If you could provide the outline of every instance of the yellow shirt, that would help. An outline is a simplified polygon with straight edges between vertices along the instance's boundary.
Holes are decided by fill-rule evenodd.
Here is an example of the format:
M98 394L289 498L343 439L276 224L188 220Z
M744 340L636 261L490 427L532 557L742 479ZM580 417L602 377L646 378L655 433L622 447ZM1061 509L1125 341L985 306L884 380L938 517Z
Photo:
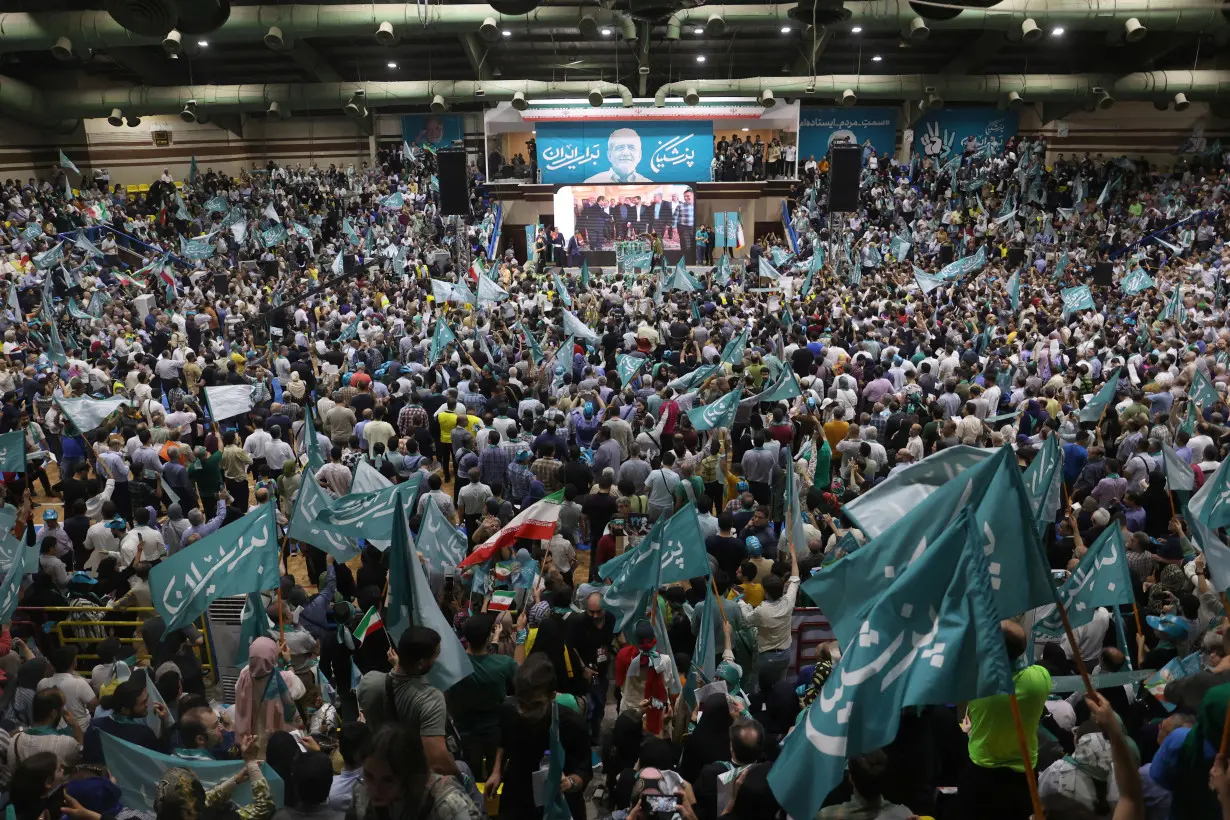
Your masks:
M456 425L457 416L454 412L445 411L440 413L437 417L440 429L440 442L447 444L451 444L452 433Z

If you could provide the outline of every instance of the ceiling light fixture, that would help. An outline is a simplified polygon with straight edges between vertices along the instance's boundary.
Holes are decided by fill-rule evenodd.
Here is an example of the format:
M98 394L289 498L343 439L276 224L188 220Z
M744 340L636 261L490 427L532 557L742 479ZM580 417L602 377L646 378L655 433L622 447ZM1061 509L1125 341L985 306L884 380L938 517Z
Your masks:
M201 48L206 48L210 45L207 40L197 40L197 46Z
M751 129L748 127L743 127L742 130L743 132L747 132Z
M882 61L882 57L879 55L875 55L870 59L874 62L878 62Z
M505 29L503 30L502 31L502 36L507 37L511 37L512 33L510 30Z
M602 28L601 31L601 35L604 36L610 36L611 34L611 29L609 28Z
M1063 36L1065 29L1060 26L1055 26L1051 32L1051 36L1056 37Z
M781 34L789 34L792 30L791 26L781 26Z
M854 26L850 29L852 34L860 34L863 30L861 26Z
M693 33L696 35L703 35L704 33L704 28L700 27L697 27L693 29Z
M705 63L706 59L705 55L697 55L696 58L696 62L701 63Z
M387 67L391 69L396 69L399 65L395 62L391 61L387 63Z

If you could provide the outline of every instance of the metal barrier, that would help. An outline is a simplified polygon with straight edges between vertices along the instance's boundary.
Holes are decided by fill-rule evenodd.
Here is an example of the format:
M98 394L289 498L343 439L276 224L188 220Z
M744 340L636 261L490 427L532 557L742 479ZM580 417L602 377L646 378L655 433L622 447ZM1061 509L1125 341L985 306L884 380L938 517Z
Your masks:
M94 645L108 637L116 637L121 643L132 646L135 655L137 646L141 645L140 628L149 618L158 615L153 607L128 607L120 609L97 606L72 606L68 607L16 607L13 623L24 622L39 636L50 636L56 646L74 645L80 647ZM201 617L195 624L203 636L202 645L197 648L203 671L211 679L216 680L217 667L211 633L205 618ZM93 652L78 652L78 660L98 660L99 656ZM120 620L102 619L118 613L137 616L136 619ZM92 665L84 665L77 672L88 677ZM150 654L143 652L138 655L139 659L148 658ZM95 613L99 618L83 617ZM23 614L39 619L22 618ZM117 634L112 630L123 630Z

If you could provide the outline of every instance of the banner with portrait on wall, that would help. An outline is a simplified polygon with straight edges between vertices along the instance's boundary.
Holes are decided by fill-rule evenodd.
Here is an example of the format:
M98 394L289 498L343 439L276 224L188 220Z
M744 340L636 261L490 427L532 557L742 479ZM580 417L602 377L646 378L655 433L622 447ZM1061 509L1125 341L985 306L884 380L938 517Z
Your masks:
M639 239L653 232L662 239L664 249L675 250L694 248L695 225L695 199L693 190L688 185L666 184L647 184L643 185L576 185L563 187L555 193L555 225L565 237L572 237L579 231L584 250L613 251L617 242Z

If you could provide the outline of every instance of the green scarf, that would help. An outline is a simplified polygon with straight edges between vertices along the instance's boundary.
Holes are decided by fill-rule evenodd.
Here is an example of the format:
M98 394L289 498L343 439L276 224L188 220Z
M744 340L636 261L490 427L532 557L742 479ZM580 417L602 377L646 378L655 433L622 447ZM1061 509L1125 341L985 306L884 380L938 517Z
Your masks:
M1230 706L1230 684L1223 684L1209 689L1201 704L1196 725L1192 728L1179 752L1179 759L1173 793L1172 816L1181 817L1185 820L1219 820L1222 816L1216 795L1207 787L1214 754L1219 748L1227 711ZM1206 754L1206 743L1213 749L1212 753Z

